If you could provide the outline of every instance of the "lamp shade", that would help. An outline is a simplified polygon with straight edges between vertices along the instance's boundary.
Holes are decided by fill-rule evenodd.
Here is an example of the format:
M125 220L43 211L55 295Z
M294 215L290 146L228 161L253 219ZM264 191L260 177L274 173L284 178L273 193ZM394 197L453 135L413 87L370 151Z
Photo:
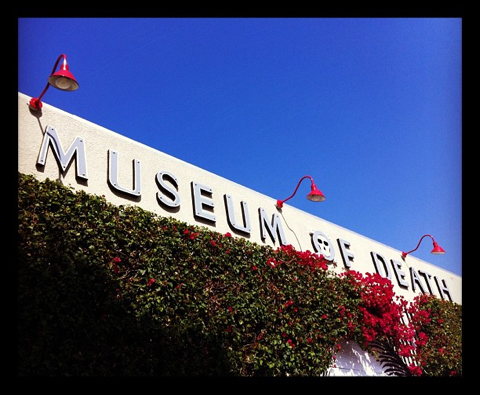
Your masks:
M321 202L325 200L325 197L322 192L318 189L314 183L312 182L311 188L311 192L307 195L307 199L314 202Z
M439 255L445 254L445 252L443 248L438 245L435 241L433 241L433 245L434 247L431 252L432 254Z
M48 78L48 83L52 86L58 89L66 91L74 91L78 89L79 85L72 73L69 70L68 65L64 63L61 70L57 71Z

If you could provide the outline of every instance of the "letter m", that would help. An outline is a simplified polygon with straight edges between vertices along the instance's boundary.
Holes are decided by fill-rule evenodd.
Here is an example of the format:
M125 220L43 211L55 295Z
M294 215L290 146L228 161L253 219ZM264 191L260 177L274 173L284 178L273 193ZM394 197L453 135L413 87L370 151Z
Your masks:
M50 145L58 164L61 166L63 173L73 159L75 153L76 155L76 176L88 180L86 161L86 155L84 139L77 136L66 152L64 152L56 131L54 127L48 125L44 134L41 148L37 162L37 164L44 166L46 161L46 156Z
M270 236L274 244L276 241L276 235L278 235L280 239L280 244L283 245L287 245L287 244L283 230L282 224L278 214L272 214L272 222L270 225L266 211L260 207L259 210L260 221L261 233L261 238L265 241L267 237L267 231Z

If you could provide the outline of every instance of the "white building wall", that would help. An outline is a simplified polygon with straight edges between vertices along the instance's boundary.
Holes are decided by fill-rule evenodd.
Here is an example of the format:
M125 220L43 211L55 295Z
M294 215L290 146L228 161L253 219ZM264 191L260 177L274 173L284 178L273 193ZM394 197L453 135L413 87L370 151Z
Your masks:
M18 171L25 174L34 174L40 181L48 178L58 180L65 185L97 195L104 195L107 200L117 205L136 205L163 216L171 216L188 223L203 226L222 233L228 232L237 237L247 237L250 241L275 247L280 245L279 235L262 237L259 209L264 209L271 222L273 215L278 215L288 244L292 244L297 249L315 251L312 241L311 233L318 230L327 237L332 250L318 251L326 256L333 252L338 272L344 271L345 267L337 240L346 240L349 245L348 251L355 256L350 263L353 270L375 273L376 269L372 255L380 256L391 274L396 293L410 300L422 292L417 284L414 292L409 268L413 268L416 273L426 273L419 278L424 291L442 297L435 280L445 284L453 302L462 303L461 277L410 255L406 262L402 260L400 251L285 204L282 210L276 209L276 199L257 192L92 123L44 103L42 112L30 111L28 104L31 97L18 93ZM48 126L57 132L61 147L57 148L65 154L77 137L84 143L87 169L86 179L76 175L78 156L63 170L53 155L53 144L49 144L45 164L38 164L43 139ZM118 184L128 190L133 190L133 161L140 161L140 173L141 191L140 196L132 196L118 191L109 182L109 153L112 149L118 153ZM157 172L167 171L176 177L180 206L173 210L159 204L158 196L171 199L161 191L156 181ZM232 197L236 223L242 225L241 200L247 203L251 228L250 233L238 232L229 224L224 198L225 193ZM214 222L195 215L192 193L192 182L211 189L212 193L203 197L208 204L202 204L200 208L216 217ZM408 287L400 286L392 268L392 260L399 263ZM209 203L213 203L213 211L208 210ZM382 262L379 269L386 275Z
M389 376L384 370L380 362L379 362L369 353L361 349L357 343L345 341L341 343L341 350L336 355L333 367L328 372L327 376L352 376L356 377L363 376Z

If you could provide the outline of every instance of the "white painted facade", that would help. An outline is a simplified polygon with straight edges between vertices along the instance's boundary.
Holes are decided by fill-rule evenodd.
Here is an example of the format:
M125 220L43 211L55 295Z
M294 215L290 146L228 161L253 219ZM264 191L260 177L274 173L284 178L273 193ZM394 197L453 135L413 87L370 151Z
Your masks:
M276 199L262 194L85 120L44 103L42 111L31 111L28 105L31 97L18 93L18 171L25 174L32 174L41 181L47 178L58 180L65 185L97 195L104 195L107 200L116 205L138 205L161 216L171 216L179 220L195 225L203 226L222 233L230 232L234 237L247 237L251 242L279 247L283 236L275 230L275 221L282 227L285 244L291 244L298 250L308 250L324 254L327 258L336 260L338 272L344 271L348 264L353 271L376 273L377 268L383 276L390 275L396 293L411 301L415 296L424 292L462 304L462 281L461 277L410 255L407 262L402 259L400 251L288 205L279 210L276 206ZM351 347L349 351L337 357L337 368L332 369L331 375L346 375L381 374L381 367L359 348ZM358 360L354 366L342 362ZM227 207L227 201L231 202L230 211ZM268 230L269 226L274 230L273 235ZM83 164L86 168L77 168ZM247 220L243 220L242 211ZM415 274L412 279L411 269Z
M362 376L388 376L381 364L370 354L361 349L358 343L346 341L341 343L341 351L336 354L333 366L328 373L327 376L351 376L355 377Z

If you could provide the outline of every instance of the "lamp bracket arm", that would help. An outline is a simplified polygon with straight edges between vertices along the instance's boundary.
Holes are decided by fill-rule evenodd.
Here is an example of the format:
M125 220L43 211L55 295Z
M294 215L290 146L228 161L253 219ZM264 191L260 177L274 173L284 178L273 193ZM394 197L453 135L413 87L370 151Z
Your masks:
M50 75L54 74L55 71L61 58L63 57L64 58L64 62L66 62L66 56L65 54L61 54L57 59ZM48 81L44 89L38 98L39 102L41 99L48 89L50 85Z
M411 253L412 252L416 251L419 247L423 239L424 238L428 236L428 237L432 238L433 242L434 241L433 237L429 234L425 234L427 235L423 235L420 239L415 249L412 250L405 253L403 254L406 255L407 255Z
M305 178L309 178L313 184L313 180L311 176L307 175L303 177L302 177L299 181L296 188L295 189L292 195L282 201L282 203L286 202L287 201L293 197L296 193L301 183Z

